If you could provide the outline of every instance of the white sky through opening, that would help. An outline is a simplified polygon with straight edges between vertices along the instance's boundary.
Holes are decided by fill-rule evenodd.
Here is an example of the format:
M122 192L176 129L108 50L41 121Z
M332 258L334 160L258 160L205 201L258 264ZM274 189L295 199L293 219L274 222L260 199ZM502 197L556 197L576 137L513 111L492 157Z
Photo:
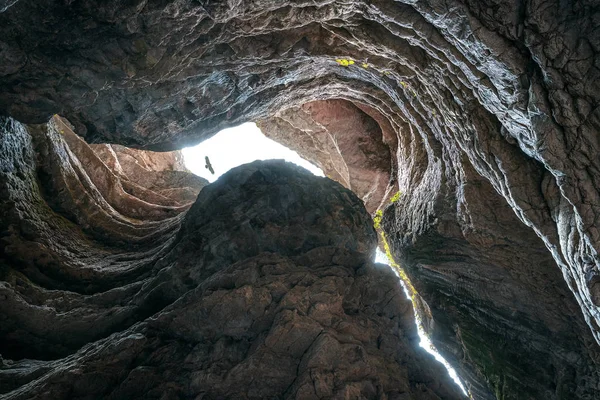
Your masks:
M281 159L294 163L308 170L318 176L324 176L322 170L300 157L297 153L282 145L266 137L254 123L245 123L236 127L223 130L212 137L195 146L182 149L186 167L193 173L213 182L224 173L237 166L258 160ZM444 365L453 379L466 395L467 393L456 372L436 350L418 322L415 314L415 320L420 338L420 346L435 357L435 359ZM390 266L386 256L381 250L377 249L375 261ZM211 174L205 166L205 159L207 155L215 173ZM410 298L407 290L397 272L392 268L403 287L406 297Z
M296 164L308 170L318 176L324 176L322 170L302 158L294 151L266 137L252 121L232 128L224 129L212 137L195 146L182 149L186 167L193 173L213 182L220 176L234 167L257 160L282 159ZM205 166L205 159L207 155L214 170L215 174L211 174Z

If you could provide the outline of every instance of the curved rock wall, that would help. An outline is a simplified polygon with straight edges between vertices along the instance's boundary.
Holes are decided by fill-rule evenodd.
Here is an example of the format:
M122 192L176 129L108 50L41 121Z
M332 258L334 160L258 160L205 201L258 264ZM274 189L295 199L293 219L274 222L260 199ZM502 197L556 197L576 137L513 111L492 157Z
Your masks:
M594 0L468 1L311 1L199 2L195 1L65 2L20 0L0 3L0 111L26 123L44 123L56 112L68 118L89 143L114 143L154 150L170 150L201 141L223 128L247 121L300 112L292 110L317 100L338 99L350 101L398 139L387 165L396 166L401 201L385 213L384 226L396 254L432 309L431 331L438 344L455 361L477 398L504 397L590 398L598 387L596 356L600 335L600 236L597 219L600 214L600 107L600 12ZM136 226L111 216L125 231L116 241L163 235L152 225ZM107 222L95 213L93 222L74 212L63 190L55 203L88 231ZM64 165L67 154L52 140L45 145L58 157L49 165ZM177 205L153 211L156 220L178 213ZM12 220L28 233L28 219L15 214ZM465 301L453 304L448 293L458 293ZM545 340L557 335L556 352ZM522 372L534 371L535 379L522 379ZM175 229L175 222L161 225L161 229ZM23 196L37 202L36 195Z
M510 208L488 182L468 169L463 183L459 188L445 181L446 188L434 198L431 212L436 217L424 231L415 231L410 224L422 203L410 201L410 192L384 214L383 224L394 253L428 307L421 313L431 318L426 325L438 350L458 369L459 375L471 383L471 392L478 398L532 399L553 398L593 399L597 396L600 379L600 351L559 269L541 240L527 227L521 224Z
M387 200L394 195L395 163L391 155L395 153L396 135L391 129L382 129L377 120L370 116L369 112L382 119L382 116L372 109L364 111L360 108L368 108L341 100L311 102L297 108L287 109L266 120L259 121L257 125L266 136L294 150L304 158L319 166L328 177L337 181L357 194L365 204L368 211L372 213L386 204Z
M135 307L127 303L152 271L149 261L163 254L172 242L174 234L180 226L182 213L191 206L191 202L174 201L131 181L124 171L116 175L88 145L72 132L64 122L57 117L48 124L27 128L11 119L2 118L0 128L1 190L2 218L0 225L2 252L0 267L2 299L0 306L0 353L3 357L45 359L68 355L83 345L136 322L142 301ZM197 194L206 182L186 172L181 173L189 175L186 187L170 185L179 181L164 182L163 190L184 189ZM154 171L170 176L173 171ZM161 155L166 161L170 155ZM138 156L151 157L146 153Z
M430 166L414 152L415 143L403 138L400 132L392 132L400 143L397 152L402 190L400 200L392 203L385 198L381 208L385 210L383 226L394 255L406 271L420 295L427 302L420 313L437 349L456 367L475 398L535 399L542 398L595 398L600 384L600 352L561 273L543 243L533 231L521 223L494 188L470 166L463 163L459 172L439 162ZM293 149L304 152L309 148L317 162L326 165L333 158L314 144L322 131L315 128L315 123L299 123L307 119L306 105L301 109L290 109L261 124L269 135L286 143ZM339 101L315 104L320 113L335 115L339 112ZM355 148L340 145L339 160L352 159ZM347 142L358 145L356 133L346 130ZM364 114L355 107L353 111L357 115L344 118L351 121ZM313 148L307 146L302 138L310 138ZM346 113L353 109L346 105Z

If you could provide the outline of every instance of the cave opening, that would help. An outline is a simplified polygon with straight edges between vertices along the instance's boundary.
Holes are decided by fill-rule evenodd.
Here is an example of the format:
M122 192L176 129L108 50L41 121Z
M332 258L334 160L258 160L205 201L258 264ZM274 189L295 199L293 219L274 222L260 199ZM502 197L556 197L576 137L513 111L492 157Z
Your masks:
M423 328L422 317L419 313L417 307L413 307L415 322L420 339L419 346L423 348L445 367L448 373L452 379L461 390L465 396L470 396L460 377L455 369L450 364L440 353L432 342L428 335ZM411 300L411 295L406 283L395 268L392 265L387 255L378 247L376 250L375 262L382 264L387 265L397 278L401 285L404 294L407 299Z
M282 159L291 162L308 170L316 176L324 176L323 171L319 168L301 157L294 151L283 145L265 136L254 122L248 122L237 126L225 129L196 145L188 147L182 149L185 165L193 173L211 182L215 181L220 176L234 167L257 160Z
M395 268L375 268L369 252L377 242L372 216L380 217L378 233L387 237L385 249L415 285L408 290L432 342L461 376L473 399L597 400L600 383L600 141L600 11L595 0L574 1L349 1L281 2L113 1L98 5L92 1L0 0L0 349L0 398L12 399L165 398L381 398L456 399L462 396L440 366L420 348L412 309L392 294L400 291ZM288 146L341 186L276 161L252 162L233 169L214 184L189 172L176 150L246 121L254 121L266 136ZM201 171L225 172L219 155L192 156ZM63 115L74 125L62 124L54 115Z

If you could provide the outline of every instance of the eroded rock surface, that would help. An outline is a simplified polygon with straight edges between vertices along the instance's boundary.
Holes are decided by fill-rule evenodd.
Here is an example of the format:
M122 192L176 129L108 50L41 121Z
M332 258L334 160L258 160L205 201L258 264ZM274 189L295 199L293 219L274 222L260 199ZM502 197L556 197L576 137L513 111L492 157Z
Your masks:
M27 123L45 123L55 112L66 116L76 127L76 133L92 143L108 142L156 150L171 150L208 138L219 130L249 120L302 117L308 104L321 100L340 99L352 102L396 138L387 165L397 166L397 176L392 176L402 194L401 201L387 211L384 226L395 253L430 306L433 319L430 329L437 343L462 373L475 398L591 398L599 389L596 356L600 339L600 157L600 11L595 0L568 2L556 0L532 1L282 1L224 2L166 1L94 2L90 0L60 2L23 0L0 2L0 111ZM163 246L162 234L180 222L161 224L159 231L151 222L181 214L177 205L155 210L142 227L117 218L89 217L87 212L68 216L99 236L114 222L123 227L122 242L153 236ZM25 233L37 231L27 208L6 218ZM82 287L101 287L84 267ZM335 59L355 61L343 67ZM548 345L548 337L557 337L557 344ZM120 211L137 212L123 204ZM23 183L23 194L34 189ZM74 214L67 200L63 209ZM521 377L524 370L536 378ZM62 285L63 277L51 281Z
M57 118L47 125L26 127L11 119L3 118L0 123L1 191L2 195L0 228L2 249L0 265L2 300L0 304L0 354L6 358L31 358L44 360L70 354L85 344L136 322L136 308L125 303L137 291L152 268L149 261L163 254L181 223L182 213L191 206L191 201L173 200L130 180L124 171L117 174L93 150ZM187 172L189 187L171 186L174 181L165 181L162 190L183 189L198 193L205 182ZM155 171L156 174L168 174L173 171Z
M230 171L215 183L204 188L171 240L149 251L133 253L121 250L118 256L128 260L129 268L117 265L88 265L95 273L84 288L85 269L79 265L80 279L68 281L66 261L76 262L75 248L58 248L62 287L38 278L43 269L38 259L29 259L30 267L24 268L17 248L2 257L1 311L2 357L0 361L0 390L2 399L76 399L277 398L458 399L463 397L440 363L420 348L410 305L390 268L371 262L377 238L363 203L351 192L327 178L317 178L302 169L280 161L252 163ZM99 260L110 262L110 254L98 254L101 244L68 223L55 224L64 217L41 201L34 203L36 162L29 131L13 120L3 120L2 174L3 192L15 193L21 185L30 184L29 197L1 203L15 214L28 206L40 219L29 227L28 236L37 236L37 242L60 246L63 234L88 243L89 248L79 249L90 258L94 249ZM15 220L3 221L3 240L21 232ZM31 132L62 141L53 124ZM104 250L118 252L114 246Z
M376 120L358 106L344 100L332 100L307 103L300 107L284 110L271 118L256 123L265 135L295 151L304 158L319 166L327 176L341 183L359 196L371 214L384 205L395 192L395 164L391 154L395 154L396 134L390 129L383 129ZM371 108L370 112L381 118L380 114Z
M422 216L415 208L423 205L405 195L384 214L384 224L396 259L405 269L422 298L426 299L428 308L421 313L431 320L425 324L436 347L458 370L459 375L471 382L471 391L476 398L536 399L551 398L593 399L597 397L600 380L600 351L584 320L578 312L578 306L554 261L539 238L528 228L520 223L515 215L486 181L471 171L459 188L451 181L431 199L431 213L436 219L421 222L414 216ZM424 193L433 191L422 181ZM436 185L435 180L430 178L427 185Z

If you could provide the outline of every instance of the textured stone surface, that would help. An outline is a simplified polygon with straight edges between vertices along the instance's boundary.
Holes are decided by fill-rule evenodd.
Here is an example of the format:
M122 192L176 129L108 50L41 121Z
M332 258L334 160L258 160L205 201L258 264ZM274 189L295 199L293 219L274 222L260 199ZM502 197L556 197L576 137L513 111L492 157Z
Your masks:
M41 279L41 260L32 258L27 269L16 258L27 254L14 249L2 258L1 323L0 391L2 399L84 399L273 398L458 399L462 396L441 365L420 348L410 302L405 299L397 279L388 267L371 262L377 239L369 215L356 195L329 179L315 177L302 169L280 161L257 162L235 169L202 190L196 202L166 244L136 253L94 241L67 221L56 227L62 216L47 207L43 201L36 203L35 159L29 133L23 126L11 120L2 120L2 189L13 193L28 183L30 197L1 203L15 213L28 206L40 219L20 235L37 236L37 242L55 246L60 262L77 262L75 250L90 258L96 255L95 276L87 277L82 265L69 278L66 265L59 283ZM14 220L3 221L3 237L18 230ZM52 124L36 133L61 141ZM109 262L111 255L128 261L127 265L98 265L99 261ZM67 248L78 240L88 242L88 248ZM38 254L48 256L50 250L40 247ZM62 242L63 235L72 235L70 244ZM45 227L56 229L51 235Z
M484 1L279 1L227 2L167 1L93 2L89 0L58 2L23 0L0 2L0 111L27 123L43 123L55 112L66 116L88 142L106 142L167 151L202 140L222 128L249 120L265 119L317 100L344 99L377 111L369 116L398 137L389 165L397 165L397 182L403 200L387 212L384 225L394 249L432 309L434 338L463 373L477 398L518 398L524 393L547 398L588 398L598 387L594 364L600 337L600 232L597 225L600 212L600 78L600 14L596 0ZM442 293L457 293L465 299L446 313ZM108 223L100 219L86 222L87 212L73 216L88 231ZM27 210L6 219L31 232ZM124 242L141 235L144 229L119 221L126 228ZM154 220L178 213L175 207L168 210L155 210ZM535 371L536 380L518 378L522 371ZM447 273L443 254L460 274ZM355 63L343 68L335 60L350 57ZM557 336L557 354L545 340ZM472 340L462 343L458 332L469 332ZM97 285L84 268L85 285Z
M155 152L132 149L123 146L106 144L102 145L90 145L98 157L117 175L123 180L128 182L127 188L131 193L143 195L149 191L165 197L179 205L184 205L195 201L200 189L208 183L206 180L190 173L184 165L183 155L179 151L167 152Z
M471 171L459 189L447 181L446 188L433 197L431 213L436 219L424 226L414 218L422 202L410 202L411 195L405 196L384 214L384 224L395 255L410 277L422 298L426 299L428 307L422 314L430 317L428 328L434 345L458 370L459 375L472 383L471 390L475 398L522 399L563 398L592 399L597 397L600 380L600 351L578 310L578 306L554 261L534 232L520 223L515 215L488 183ZM431 186L422 189L429 193Z
M123 172L118 175L98 158L91 148L56 118L49 124L27 128L13 120L3 118L0 123L0 161L1 220L0 226L2 249L0 264L2 300L0 304L0 354L6 358L24 358L48 359L69 354L88 342L105 336L136 321L136 308L124 303L141 285L142 278L150 273L149 261L160 256L173 240L173 236L180 224L182 212L190 207L191 202L175 201L130 182ZM204 183L198 177L190 177L188 190L198 192ZM179 188L166 185L161 189Z
M363 201L368 211L372 213L385 204L390 197L396 192L394 183L395 167L391 154L395 153L396 136L393 131L382 129L378 122L357 106L349 102L340 100L310 102L298 108L287 109L267 120L256 123L265 135L295 151L303 157L319 166L327 176L339 182L357 194ZM375 110L369 110L380 117Z

